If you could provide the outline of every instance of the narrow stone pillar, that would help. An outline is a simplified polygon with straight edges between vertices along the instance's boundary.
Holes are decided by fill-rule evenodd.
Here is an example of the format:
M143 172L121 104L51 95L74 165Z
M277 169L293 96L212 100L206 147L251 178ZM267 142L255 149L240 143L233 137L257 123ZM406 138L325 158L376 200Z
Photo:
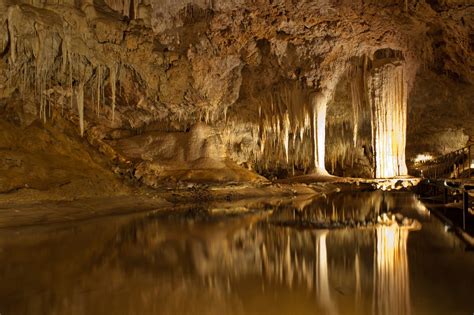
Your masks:
M325 167L325 147L326 125L326 117L328 97L326 93L318 93L313 96L312 101L311 135L312 139L313 165L315 173L327 174Z

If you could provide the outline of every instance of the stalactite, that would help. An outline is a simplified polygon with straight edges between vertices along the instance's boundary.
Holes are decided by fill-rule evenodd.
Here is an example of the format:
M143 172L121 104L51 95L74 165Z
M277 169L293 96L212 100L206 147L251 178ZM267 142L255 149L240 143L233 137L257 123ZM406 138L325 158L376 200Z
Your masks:
M100 114L100 104L101 98L102 74L102 69L101 65L98 65L97 68L97 81L96 100L96 111L98 117Z
M9 35L10 47L10 60L13 66L16 62L17 56L17 39L14 26L12 24L14 19L13 18L13 9L9 9L7 20L8 31Z
M73 106L73 74L72 59L70 50L68 50L68 54L69 70L69 89L71 93L70 102L70 107L72 110Z
M84 83L80 82L77 89L76 96L79 118L80 130L81 138L84 134Z
M365 78L364 74L365 70L364 65L360 63L362 62L356 61L349 73L351 93L353 116L353 146L356 147L358 139L360 123L361 119L361 114L364 108L363 105L365 98L364 78Z
M92 99L92 109L96 103L98 116L100 111L100 103L104 101L104 86L106 78L104 74L104 65L97 65L95 81L90 79L93 71L91 64L97 64L97 60L92 60L73 45L66 29L62 32L48 29L50 25L38 23L31 24L31 34L30 28L22 29L22 25L18 23L19 14L24 13L22 8L10 6L6 22L9 46L8 65L9 77L7 81L8 87L15 87L19 89L21 95L30 101L30 97L37 106L37 114L39 119L45 122L53 115L56 108L63 116L67 111L76 113L76 101L81 135L84 135L84 102L86 97ZM116 96L117 92L116 88L118 68L115 64L111 68L110 75L112 107L112 119L115 119ZM64 103L70 101L69 106ZM97 89L94 87L97 82Z
M110 81L111 89L112 117L112 121L115 121L115 115L116 97L116 93L117 73L117 64L116 66L115 64L110 67Z

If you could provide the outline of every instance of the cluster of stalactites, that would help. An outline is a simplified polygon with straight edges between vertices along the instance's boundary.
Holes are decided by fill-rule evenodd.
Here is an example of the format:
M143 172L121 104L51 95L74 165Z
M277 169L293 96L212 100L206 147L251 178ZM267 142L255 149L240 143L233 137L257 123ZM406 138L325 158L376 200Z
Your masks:
M353 168L356 164L360 165L360 159L365 155L370 159L371 146L370 121L370 107L368 103L367 86L367 71L370 60L365 56L361 58L352 58L346 77L349 83L349 90L351 111L352 115L339 115L338 111L333 110L332 114L338 116L334 119L328 119L326 123L327 135L326 163L331 173L348 174L354 174L354 171L347 172L347 168ZM345 81L341 81L338 85L337 89L338 93L345 93L341 90L346 88ZM341 98L330 105L341 104Z
M36 38L23 38L16 33L12 18L9 24L8 37L10 42L8 59L9 71L8 85L13 88L18 88L22 96L34 94L34 100L39 106L38 117L45 122L52 116L53 109L64 115L65 110L75 113L79 118L79 128L82 136L85 132L85 104L90 104L90 110L95 111L98 117L102 110L112 122L115 118L116 90L118 79L119 64L112 64L107 65L91 63L87 58L76 53L70 49L70 41L68 36L58 39L53 33L43 32L38 32ZM110 84L110 109L106 113L102 109L106 101L104 88L106 84ZM9 16L13 13L10 9Z
M372 137L375 159L375 172L377 178L384 178L407 175L407 170L405 158L407 109L407 82L405 78L405 71L403 63L399 62L389 62L372 69L368 82L368 89L372 118Z
M291 171L296 168L321 172L325 172L324 160L325 142L325 126L327 98L320 94L311 93L300 87L295 83L289 83L281 88L268 93L266 99L260 103L258 110L259 116L258 137L260 150L254 155L257 162L263 169L278 167L286 168Z
M326 125L327 131L327 143L326 162L328 170L331 174L340 173L337 175L353 174L353 172L347 172L346 167L354 168L358 160L364 152L364 147L368 148L370 145L370 139L365 139L365 137L359 137L357 141L357 147L354 147L353 140L353 125L349 122L337 123L335 124L328 120Z
M146 18L148 14L147 9L150 5L150 0L105 0L104 2L108 7L126 17L133 19ZM19 2L25 3L34 7L43 8L48 5L64 5L79 8L79 9L89 5L94 5L94 0L79 0L81 1L73 0L22 0Z
M371 113L368 107L367 94L367 70L369 61L367 56L364 57L355 59L349 71L350 87L352 103L352 110L353 144L354 148L358 146L361 125L364 120L371 117L367 117L367 113Z
M105 0L105 3L112 9L131 19L143 18L143 6L148 6L150 5L149 1L145 0Z

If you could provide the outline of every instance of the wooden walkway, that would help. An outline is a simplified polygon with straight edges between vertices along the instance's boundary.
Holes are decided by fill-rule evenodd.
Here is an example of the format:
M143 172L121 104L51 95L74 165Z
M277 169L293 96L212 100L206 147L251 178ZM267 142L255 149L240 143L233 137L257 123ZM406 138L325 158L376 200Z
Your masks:
M419 173L415 175L431 179L471 178L474 174L474 145L469 145L469 146L436 158L434 159L415 164L414 167L415 171Z
M474 148L474 144L461 149L425 162L416 164L414 169L419 172L417 175L423 178L419 186L419 191L420 195L427 197L428 207L459 235L463 239L469 244L472 249L474 245Z

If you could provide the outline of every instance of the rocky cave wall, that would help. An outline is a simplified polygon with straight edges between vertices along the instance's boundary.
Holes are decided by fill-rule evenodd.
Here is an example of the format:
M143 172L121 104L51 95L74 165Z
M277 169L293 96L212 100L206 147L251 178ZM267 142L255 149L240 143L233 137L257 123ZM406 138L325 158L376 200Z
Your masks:
M388 49L400 52L404 65L404 83L408 92L408 158L425 151L439 153L463 146L472 135L473 47L473 26L474 6L467 1L362 1L336 0L314 1L267 0L107 1L20 1L0 0L0 85L1 119L22 129L37 120L62 132L60 120L77 127L73 138L81 135L100 152L113 168L151 184L157 183L154 178L169 171L207 168L211 165L226 165L233 170L224 180L260 180L259 176L251 176L246 169L255 170L270 177L302 173L318 168L340 173L370 176L374 171L374 148L367 139L367 118L354 129L354 120L334 107L348 93L337 85L355 86L354 77L349 75L356 58L375 58L376 52ZM191 150L192 141L176 139L193 137L193 126L200 121L207 125L193 144L199 146ZM159 145L178 147L173 154L156 152ZM130 149L131 137L139 137L144 145ZM191 174L186 172L174 179L200 177L203 173ZM177 157L180 151L193 153L193 159ZM362 136L349 147L351 140L361 127ZM353 111L355 93L350 93L352 107L344 109ZM340 125L348 131L342 136ZM150 154L150 146L155 148L155 155Z

